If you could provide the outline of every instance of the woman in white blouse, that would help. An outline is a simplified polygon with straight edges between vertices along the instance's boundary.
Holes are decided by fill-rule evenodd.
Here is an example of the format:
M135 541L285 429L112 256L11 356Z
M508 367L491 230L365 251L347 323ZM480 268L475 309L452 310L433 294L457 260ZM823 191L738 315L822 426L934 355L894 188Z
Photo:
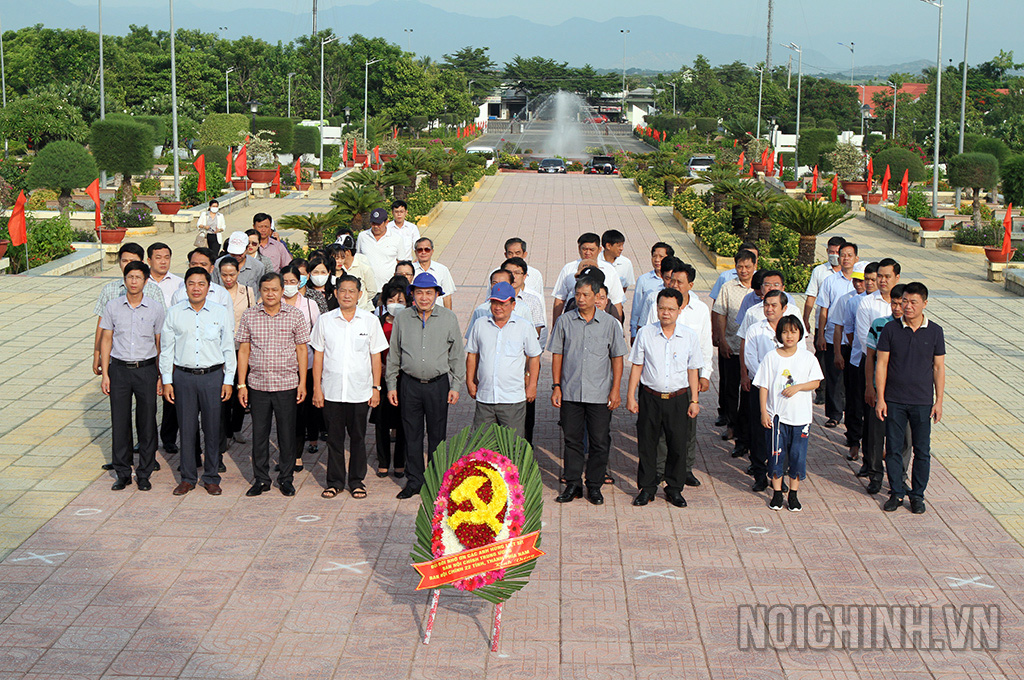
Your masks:
M221 248L221 239L220 234L224 232L226 228L226 222L224 216L219 213L219 203L215 198L209 202L209 207L201 213L197 221L197 227L201 233L205 233L207 241L207 247L211 249L215 254L219 255Z

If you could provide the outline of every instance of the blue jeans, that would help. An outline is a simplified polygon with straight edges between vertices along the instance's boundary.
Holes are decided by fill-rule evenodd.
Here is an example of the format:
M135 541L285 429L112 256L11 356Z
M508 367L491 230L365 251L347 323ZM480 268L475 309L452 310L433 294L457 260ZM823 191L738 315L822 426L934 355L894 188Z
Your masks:
M774 441L769 441L769 458L768 462L771 479L777 479L782 477L786 468L786 463L788 459L788 477L802 481L806 478L806 465L809 425L792 425L782 424L775 416L773 429L765 430L766 438Z
M886 456L885 460L891 495L902 498L907 495L911 497L923 498L930 474L930 455L931 405L904 404L888 402L885 424L886 444ZM910 428L913 447L913 459L910 490L905 484L907 465L903 452L908 423Z

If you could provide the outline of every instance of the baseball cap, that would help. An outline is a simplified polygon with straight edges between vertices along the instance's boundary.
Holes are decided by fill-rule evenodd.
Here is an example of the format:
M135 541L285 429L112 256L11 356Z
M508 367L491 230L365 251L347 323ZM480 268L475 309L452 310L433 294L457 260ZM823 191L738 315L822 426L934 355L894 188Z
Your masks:
M388 221L388 216L387 211L382 208L377 208L372 211L370 216L370 220L372 224L381 224Z
M230 235L227 245L227 253L234 255L239 255L245 253L249 244L248 236L245 232L239 231L235 231Z
M344 249L349 250L354 252L356 250L355 241L351 234L343 234L338 237L335 243L340 246Z
M865 271L867 263L863 261L860 261L855 264L851 275L853 279L862 280L865 278Z
M498 301L502 302L514 299L516 297L514 289L512 285L504 281L501 281L494 285L491 289L490 295L488 299L492 301Z
M444 294L443 290L433 275L427 272L422 272L416 275L412 283L407 288L407 295L412 295L412 291L417 288L435 288L439 296Z

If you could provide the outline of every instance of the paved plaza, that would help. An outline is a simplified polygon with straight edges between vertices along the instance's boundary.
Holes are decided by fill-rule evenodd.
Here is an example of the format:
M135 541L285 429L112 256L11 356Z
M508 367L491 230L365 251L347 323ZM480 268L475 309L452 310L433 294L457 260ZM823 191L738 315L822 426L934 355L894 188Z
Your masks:
M98 468L109 456L109 408L90 369L96 295L117 269L95 278L0 277L0 680L77 678L400 679L633 678L844 680L1022 680L1024 672L1024 302L985 280L983 257L920 248L858 218L836 231L861 244L861 258L896 257L904 266L903 281L923 280L933 292L927 313L945 328L948 353L945 415L931 435L934 455L926 515L881 512L884 495L869 497L846 456L842 429L824 430L821 407L815 407L801 513L771 512L766 495L750 492L750 480L713 423L716 394L703 395L696 472L703 486L684 490L689 507L677 510L660 497L646 508L631 507L637 465L635 419L621 407L613 417L612 477L604 506L555 504L562 450L556 412L549 403L550 362L545 354L534 447L545 485L543 551L529 585L506 603L500 652L488 652L492 606L473 596L445 589L429 647L420 643L429 601L409 563L418 501L396 501L401 479L368 477L368 498L321 499L327 454L305 455L295 497L243 495L251 483L250 445L230 445L222 496L172 496L177 458L160 451L151 492L110 492L111 476ZM549 290L562 264L575 257L578 233L618 228L639 274L649 268L649 244L664 239L699 270L696 289L705 300L716 274L665 208L648 207L623 178L502 174L486 179L472 202L450 204L423 233L437 242L436 259L450 267L456 280L455 309L463 325L482 298L488 272L500 262L505 238L523 236ZM927 643L900 648L854 641L808 647L798 633L777 644L747 644L742 615L755 605L909 605L932 611ZM950 650L956 636L943 612L974 604L998 616L998 648ZM228 216L229 229L246 228L257 210L280 214L324 209L326 194L256 202ZM472 403L464 391L448 422L451 435L471 422ZM195 234L168 235L179 274ZM818 625L839 624L834 609Z

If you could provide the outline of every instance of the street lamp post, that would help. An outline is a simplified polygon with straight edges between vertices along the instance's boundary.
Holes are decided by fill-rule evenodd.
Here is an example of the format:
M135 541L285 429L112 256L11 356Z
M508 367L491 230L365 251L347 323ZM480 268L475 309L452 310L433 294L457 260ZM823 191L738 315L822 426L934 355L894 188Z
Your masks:
M2 94L3 108L6 109L6 81L4 55L2 26L0 26L0 88L2 88ZM5 136L4 143L4 155L6 159L8 151L8 141Z
M799 163L798 159L802 96L802 50L796 43L791 42L782 46L798 53L798 90L797 109L796 132L796 141L794 151L795 172L794 177L799 180Z
M855 43L852 42L848 44L844 43L836 43L845 47L850 50L851 54L851 75L850 79L851 87L855 86L854 85L854 70L855 48Z
M899 85L889 80L886 85L893 88L894 92L893 99L893 117L891 138L895 140L896 132L897 94L898 94Z
M293 76L296 75L296 72L291 72L287 74L288 82L287 105L287 117L291 119L291 85Z
M229 84L229 80L228 75L236 69L236 67L231 67L225 70L225 83L226 105L226 113L230 113L230 105Z
M630 29L620 29L620 31L623 35L623 50L622 73L622 114L625 119L626 107L625 103L626 97L626 36L630 33Z
M676 96L677 90L677 86L675 82L672 82L671 84L673 88L673 116L677 116Z
M472 84L476 81L474 80L469 80L467 85L468 89L468 95L472 102Z
M365 70L364 75L364 111L363 134L364 150L367 145L368 104L368 70L370 65L380 62L382 59L374 59L372 60L367 60L364 66Z
M256 120L255 120L257 111L260 104L257 100L252 100L246 103L250 107L251 115L251 127L250 125L251 134L256 135Z
M320 69L320 103L318 125L319 139L320 137L319 148L319 170L323 171L323 136L324 100L324 46L336 40L338 36L331 36L321 40Z
M921 0L939 9L938 27L935 94L936 100L935 105L933 170L932 193L932 218L937 217L939 160L940 140L941 87L942 81L942 47L943 3L939 0Z
M763 82L764 66L755 69L759 72L759 85L758 108L757 120L756 137L760 139L760 134L762 115Z
M178 134L178 119L176 77L175 27L174 18L174 0L169 0L170 38L171 82L172 128L173 179L173 186L175 201L180 200L179 163L178 147L179 143Z
M967 66L968 52L969 24L970 9L971 1L967 0L965 26L964 54L962 67L963 71L962 78L961 109L959 135L958 153L963 153L964 149L965 121L968 65ZM961 202L961 187L956 187L955 192L955 207L959 209Z
M105 120L105 97L104 74L104 58L102 20L102 0L98 0L98 26L99 48L99 80L100 112L100 120ZM106 170L100 172L100 186L105 188L107 183L106 178Z
M411 28L405 28L402 32L406 33L407 41L407 51L411 53L411 44L412 34L415 30Z

